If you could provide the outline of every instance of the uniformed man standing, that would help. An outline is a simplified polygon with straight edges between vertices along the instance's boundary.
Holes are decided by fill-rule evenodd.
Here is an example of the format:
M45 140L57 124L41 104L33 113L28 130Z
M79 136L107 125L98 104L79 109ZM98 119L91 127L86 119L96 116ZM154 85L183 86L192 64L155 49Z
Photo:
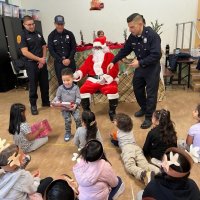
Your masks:
M135 13L131 15L127 18L128 27L131 33L128 39L125 44L124 48L120 50L108 67L108 70L113 67L114 64L132 52L130 51L134 51L136 57L133 61L129 66L135 68L133 83L134 92L138 103L141 109L135 113L135 117L141 117L145 115L145 121L141 124L141 128L145 129L150 127L152 123L151 121L152 115L156 108L157 100L157 95L159 84L160 65L161 51L161 40L158 34L154 31L153 31L151 27L145 27L145 20L142 15L138 14L139 13Z
M72 32L64 28L65 23L64 18L63 16L59 15L57 15L54 19L55 29L49 34L48 39L48 45L49 51L51 55L54 59L54 63L55 71L59 85L62 85L61 72L63 68L70 67L74 73L76 69L76 66L74 58L74 57L76 50L76 43L75 38Z
M25 28L21 34L17 36L17 42L22 53L26 68L29 81L29 98L31 106L31 111L32 115L37 115L38 113L37 106L36 102L38 97L37 92L38 81L40 87L42 103L42 106L50 106L49 97L49 89L48 74L46 62L46 44L42 34L35 30L35 24L33 18L29 16L25 16L23 19L23 24L24 28Z

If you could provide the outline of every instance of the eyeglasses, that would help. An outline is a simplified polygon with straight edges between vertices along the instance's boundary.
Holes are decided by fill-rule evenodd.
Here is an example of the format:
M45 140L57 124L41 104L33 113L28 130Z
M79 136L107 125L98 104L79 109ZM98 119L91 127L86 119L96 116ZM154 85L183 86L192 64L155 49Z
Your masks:
M35 23L31 23L33 24L23 24L26 26L30 27L35 25Z

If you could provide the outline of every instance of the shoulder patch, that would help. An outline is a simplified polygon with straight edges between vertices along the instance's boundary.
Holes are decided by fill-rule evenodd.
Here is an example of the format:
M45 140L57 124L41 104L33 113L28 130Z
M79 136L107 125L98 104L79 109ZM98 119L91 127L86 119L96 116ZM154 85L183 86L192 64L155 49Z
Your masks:
M21 35L17 35L17 43L20 44L21 42Z

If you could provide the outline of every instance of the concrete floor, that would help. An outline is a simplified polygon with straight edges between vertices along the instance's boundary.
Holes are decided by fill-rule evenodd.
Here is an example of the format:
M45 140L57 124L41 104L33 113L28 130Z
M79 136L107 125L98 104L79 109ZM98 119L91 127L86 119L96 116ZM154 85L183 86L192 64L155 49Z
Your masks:
M43 119L48 119L53 129L53 130L49 137L49 141L47 144L31 154L32 160L30 164L28 165L27 170L33 171L39 168L41 172L41 177L50 176L55 177L65 172L73 177L72 167L75 163L71 161L72 153L76 152L77 150L72 141L67 143L63 141L64 129L64 121L59 111L51 108L41 108L41 103L38 99L39 116L31 116L28 101L28 92L21 89L16 89L5 93L0 93L0 138L6 138L10 143L13 138L9 135L8 131L9 112L11 104L19 102L25 104L27 108L27 120L30 124ZM106 152L107 156L116 172L124 180L126 187L125 193L118 199L123 200L132 200L139 190L140 190L145 186L133 177L126 173L120 158L120 152L110 143L109 136L112 130L116 130L114 126L108 119L107 112L108 104L97 104L91 108L96 114L98 126L102 135L103 139L104 148ZM189 128L194 122L192 118L192 111L199 102L200 104L200 95L189 90L184 90L180 88L170 90L172 89L167 89L166 96L163 101L158 103L157 107L158 109L163 108L167 109L171 111L171 116L176 125L176 129L178 134L178 138L186 138L187 132ZM134 126L134 133L137 143L142 146L149 130L143 130L139 128L143 118L137 119L133 117L134 112L138 110L139 108L136 102L134 103L120 103L118 107L118 112L123 112L128 114L133 118ZM191 176L200 187L200 164L195 164L191 172ZM75 127L73 122L73 132L75 132Z

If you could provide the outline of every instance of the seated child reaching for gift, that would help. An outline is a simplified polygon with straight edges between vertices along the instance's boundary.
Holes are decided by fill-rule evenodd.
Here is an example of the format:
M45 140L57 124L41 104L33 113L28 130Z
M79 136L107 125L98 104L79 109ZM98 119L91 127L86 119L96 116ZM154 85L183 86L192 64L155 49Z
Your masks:
M150 175L156 174L160 172L159 168L149 163L148 162L143 153L142 149L136 144L132 129L133 127L133 123L131 118L127 115L123 113L119 113L115 115L114 123L118 128L116 135L117 141L122 153L121 152L121 157L125 167L128 173L135 176L136 179L140 180L146 184L148 172L150 172ZM112 139L113 141L113 136Z
M92 139L96 139L102 142L102 137L101 137L99 129L98 129L96 120L95 115L93 112L89 111L84 111L83 110L81 119L82 121L82 127L79 127L76 131L75 135L74 140L75 145L80 149L82 149L88 141Z
M39 194L44 197L44 193L48 185L52 182L52 178L50 177L40 180L40 173L41 172L37 171L32 174L30 172L20 168L24 159L24 155L22 151L18 148L18 146L14 144L10 145L5 143L6 141L0 139L0 166L3 171L4 172L0 174L0 199L4 199L27 200L31 199L31 195Z
M171 147L177 147L177 137L173 121L172 121L170 116L170 112L164 109L160 109L162 110L157 110L153 113L152 120L153 127L148 134L145 141L143 148L144 155L147 157L154 158L161 160L166 150L167 149Z
M43 130L44 132L44 127L41 125L39 129L32 133L31 129L26 120L26 115L25 113L26 109L25 105L24 105L20 103L16 103L11 106L10 113L9 132L9 133L13 135L13 139L15 144L20 147L23 151L23 152L27 153L33 151L37 149L46 143L47 143L48 139L48 137L38 138L37 137Z
M73 83L73 71L69 68L64 68L61 73L62 77L63 85L59 86L57 90L56 97L54 98L52 106L54 106L54 102L66 103L70 103L72 106L64 108L63 107L61 108L63 117L64 117L65 123L65 134L64 139L65 141L69 141L72 136L71 129L71 115L72 115L75 121L76 125L76 129L78 129L78 127L81 127L81 123L79 111L79 106L81 102L79 87Z
M79 160L77 160L77 164L73 167L73 171L77 182L79 186L78 188L79 192L79 200L108 200L117 199L118 196L123 193L125 187L120 177L116 176L115 172L113 170L111 165L107 159L104 152L102 144L97 140L90 140L81 151L79 156Z

